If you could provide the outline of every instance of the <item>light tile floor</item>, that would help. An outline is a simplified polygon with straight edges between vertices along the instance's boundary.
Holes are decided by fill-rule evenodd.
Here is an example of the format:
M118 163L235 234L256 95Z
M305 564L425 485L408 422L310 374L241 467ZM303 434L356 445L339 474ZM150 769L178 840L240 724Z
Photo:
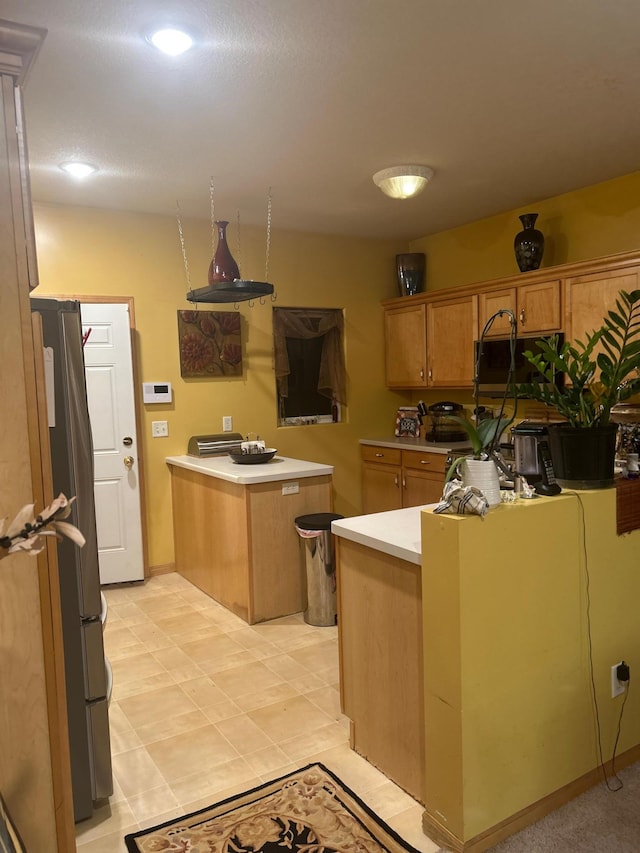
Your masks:
M110 607L104 642L115 676L110 711L114 782L114 795L88 820L75 826L78 853L122 853L125 834L203 807L317 760L334 772L409 843L426 853L440 850L421 831L422 806L348 747L348 721L339 708L337 629L309 627L300 614L250 626L175 573L151 578L143 584L110 588L104 590Z

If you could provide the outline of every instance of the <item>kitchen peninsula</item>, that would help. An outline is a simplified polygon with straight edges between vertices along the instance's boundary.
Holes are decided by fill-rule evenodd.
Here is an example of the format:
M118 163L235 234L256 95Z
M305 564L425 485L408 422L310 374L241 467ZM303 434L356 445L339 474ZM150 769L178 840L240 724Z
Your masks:
M428 837L456 853L480 853L598 783L603 777L594 732L592 680L599 711L602 754L609 774L622 699L611 699L610 666L624 658L632 672L640 667L640 640L637 629L637 603L640 599L640 530L616 535L616 489L573 492L493 507L485 517L434 514L430 507L416 507L333 522L337 543L341 698L344 712L351 720L351 746L425 804L423 826ZM640 760L640 699L631 689L616 751L615 768Z
M176 571L250 624L301 611L304 607L301 574L299 538L295 530L294 519L303 514L332 511L332 466L277 456L266 464L246 465L235 464L227 455L204 458L183 455L166 458L171 474Z

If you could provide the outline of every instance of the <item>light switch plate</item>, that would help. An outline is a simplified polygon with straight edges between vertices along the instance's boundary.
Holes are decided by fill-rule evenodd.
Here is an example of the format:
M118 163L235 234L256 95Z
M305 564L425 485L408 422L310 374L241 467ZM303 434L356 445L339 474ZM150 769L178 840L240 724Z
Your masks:
M169 434L167 421L152 421L152 437L167 437Z

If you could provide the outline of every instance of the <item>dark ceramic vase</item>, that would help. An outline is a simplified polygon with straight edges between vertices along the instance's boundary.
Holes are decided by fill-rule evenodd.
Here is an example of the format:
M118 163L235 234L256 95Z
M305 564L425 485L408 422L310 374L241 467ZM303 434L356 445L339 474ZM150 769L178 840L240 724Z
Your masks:
M398 284L401 296L407 296L415 294L422 291L424 287L425 269L426 258L424 253L405 253L396 255L396 268Z
M534 227L538 214L534 213L519 215L523 226L522 230L514 237L514 248L516 260L520 271L524 272L538 269L542 260L544 249L544 235Z
M208 271L208 279L210 286L222 282L231 282L240 278L239 268L230 251L227 243L226 236L227 221L217 221L213 224L217 225L218 237L216 249Z

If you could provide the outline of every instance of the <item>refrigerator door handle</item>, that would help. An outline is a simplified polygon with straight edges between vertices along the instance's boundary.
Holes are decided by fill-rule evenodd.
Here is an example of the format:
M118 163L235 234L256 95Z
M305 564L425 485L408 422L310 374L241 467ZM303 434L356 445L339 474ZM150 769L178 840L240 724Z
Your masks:
M96 702L86 704L87 727L91 735L90 741L91 793L94 801L110 797L113 793L113 787L112 766L110 748L108 710L106 698Z
M111 665L109 659L105 656L104 663L105 661L106 683L107 688L106 691L106 695L107 703L110 704L113 688L113 673Z
M89 701L105 698L107 689L107 680L105 670L105 660L102 629L102 624L99 620L82 622L82 630L85 674L85 699Z

